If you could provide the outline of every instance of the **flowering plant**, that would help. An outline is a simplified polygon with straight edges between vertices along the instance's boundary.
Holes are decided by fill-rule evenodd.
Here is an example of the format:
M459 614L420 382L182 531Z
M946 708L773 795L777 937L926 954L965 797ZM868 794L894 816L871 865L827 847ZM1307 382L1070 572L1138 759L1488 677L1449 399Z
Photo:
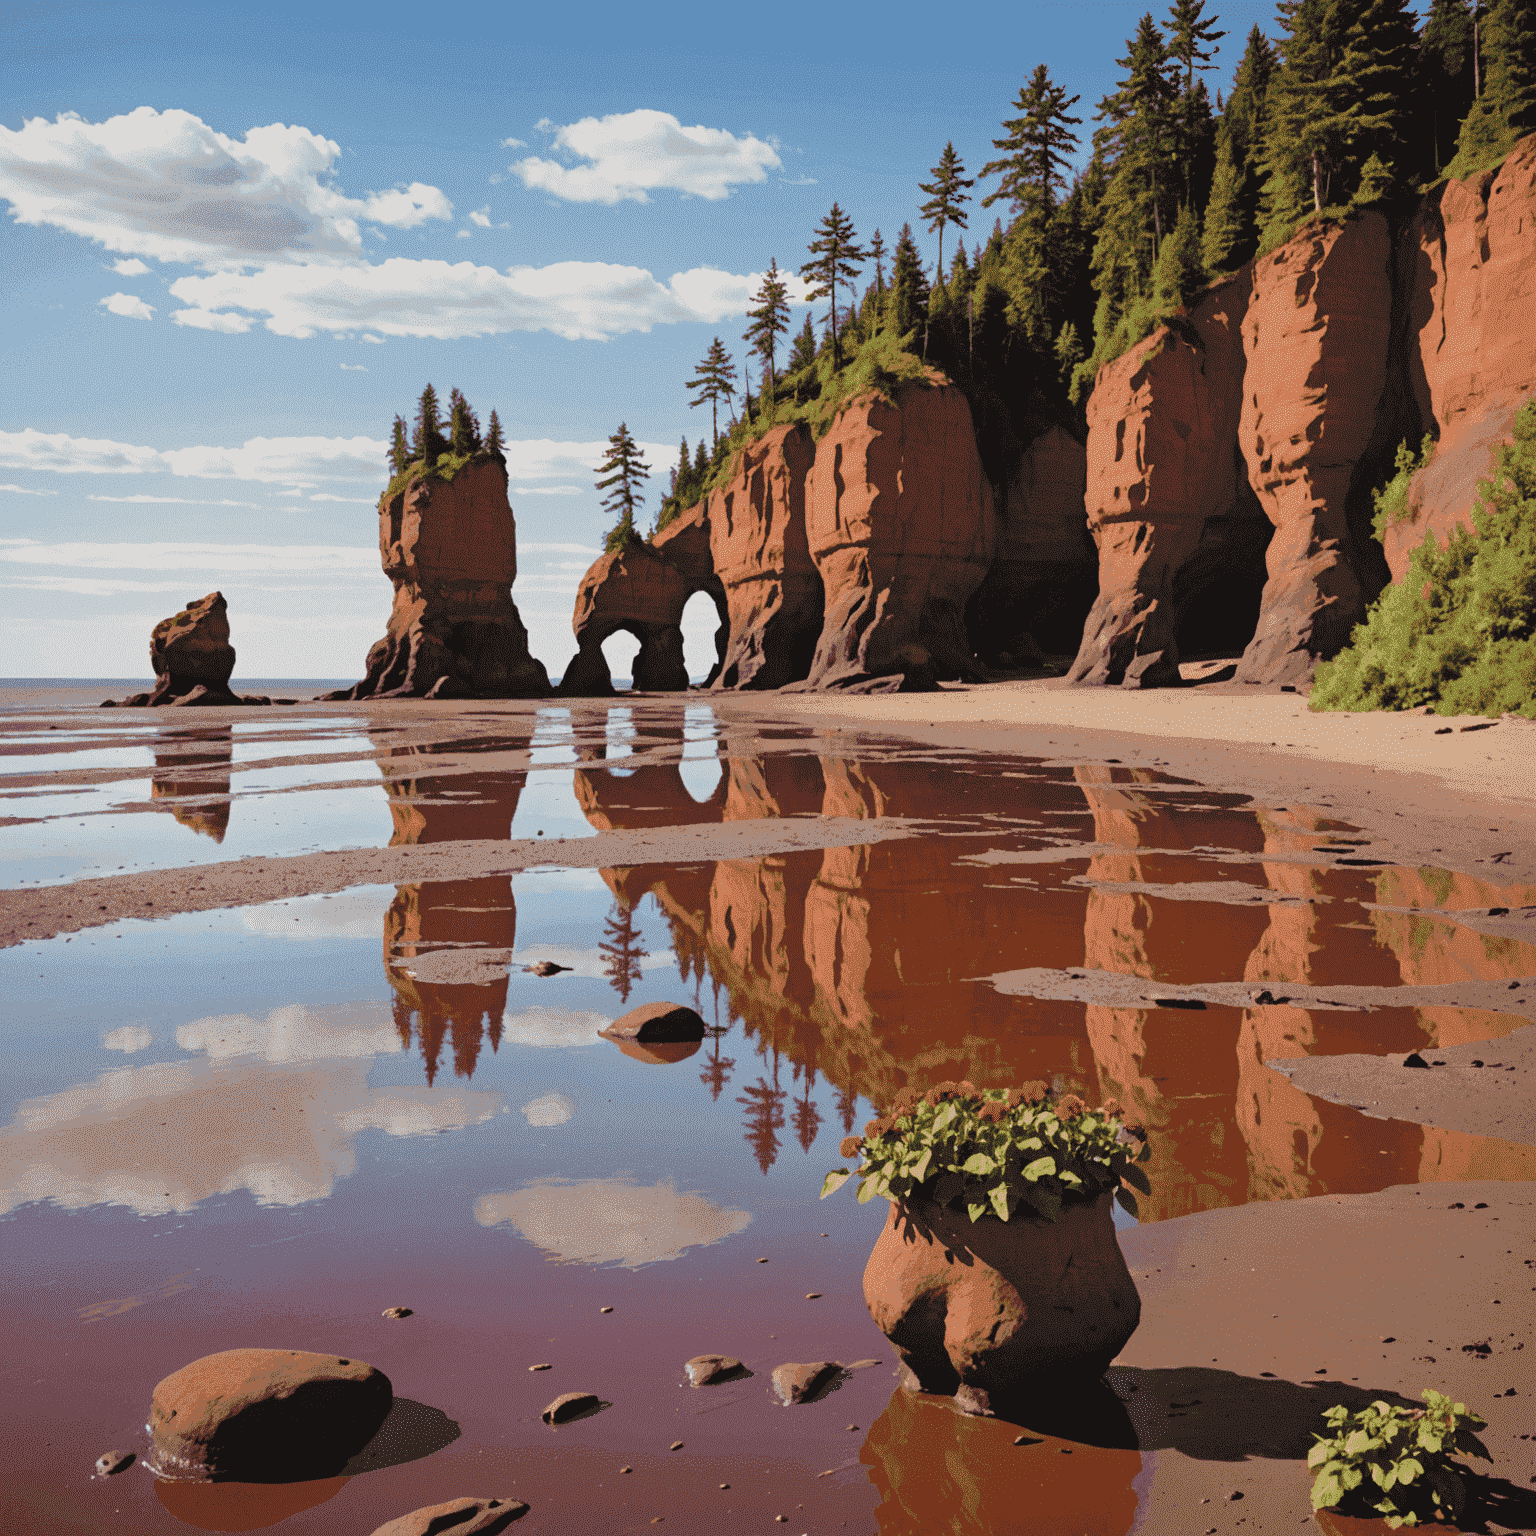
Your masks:
M867 1123L863 1137L847 1136L839 1147L845 1159L861 1158L858 1169L838 1168L827 1175L821 1193L823 1198L858 1173L860 1204L879 1194L899 1205L918 1196L965 1210L973 1222L988 1213L1007 1221L1020 1207L1054 1222L1066 1198L1091 1198L1111 1189L1124 1209L1137 1213L1133 1189L1150 1194L1148 1178L1137 1165L1150 1156L1144 1129L1124 1126L1119 1105L1112 1099L1093 1111L1075 1093L1056 1098L1042 1081L1006 1090L977 1090L970 1082L945 1082L921 1095L903 1090L887 1114Z

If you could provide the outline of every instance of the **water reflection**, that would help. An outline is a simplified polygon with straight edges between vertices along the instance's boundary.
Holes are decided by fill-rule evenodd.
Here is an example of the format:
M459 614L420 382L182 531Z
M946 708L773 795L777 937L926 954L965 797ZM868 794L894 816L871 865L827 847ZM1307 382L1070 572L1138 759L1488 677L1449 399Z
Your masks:
M231 725L163 730L154 739L155 769L151 784L151 799L169 809L180 824L221 844L229 827L233 734Z

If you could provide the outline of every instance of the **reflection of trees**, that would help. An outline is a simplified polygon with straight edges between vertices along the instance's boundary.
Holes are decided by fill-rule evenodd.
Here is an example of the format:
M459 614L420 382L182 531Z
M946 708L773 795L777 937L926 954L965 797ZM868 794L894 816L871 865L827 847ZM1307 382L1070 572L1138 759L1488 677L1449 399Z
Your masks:
M729 1080L730 1073L736 1064L735 1059L721 1056L721 1040L728 1030L717 1025L708 1029L711 1040L711 1056L700 1076L700 1081L710 1088L712 1100L717 1100Z
M813 1066L806 1066L803 1071L804 1083L804 1093L802 1098L797 1100L794 1112L794 1123L797 1140L803 1151L808 1154L819 1132L822 1112L812 1099L811 1094L815 1079L815 1070ZM801 1074L801 1067L796 1063L795 1074L798 1078Z
M784 1127L787 1092L779 1086L779 1056L776 1050L772 1054L772 1081L762 1077L738 1096L737 1103L744 1107L745 1138L753 1149L761 1171L766 1175L777 1157L780 1148L779 1131Z
M621 900L617 900L605 924L603 940L598 947L603 959L603 969L611 984L618 993L622 1002L626 1002L634 986L641 978L643 961L649 954L641 945L641 934L635 922L632 908Z
M162 730L154 741L155 769L151 784L151 797L153 802L163 802L179 823L221 844L229 823L232 756L232 725Z

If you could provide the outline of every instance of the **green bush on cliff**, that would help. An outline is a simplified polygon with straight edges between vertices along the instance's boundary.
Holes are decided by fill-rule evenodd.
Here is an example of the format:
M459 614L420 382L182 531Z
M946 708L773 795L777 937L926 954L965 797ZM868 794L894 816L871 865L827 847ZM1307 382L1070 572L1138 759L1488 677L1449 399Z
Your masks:
M1433 436L1426 433L1417 456L1405 440L1396 451L1394 477L1379 491L1373 492L1373 532L1378 542L1384 542L1385 531L1408 518L1411 512L1408 497L1411 482L1415 474L1431 462L1435 446Z
M1438 714L1519 714L1536 719L1536 395L1527 400L1515 420L1513 443L1501 449L1493 477L1480 483L1474 535L1458 528L1443 550L1432 532L1413 553L1407 575L1384 592L1341 653L1318 668L1310 700L1312 709L1352 710L1434 708Z
M919 1197L967 1211L972 1223L989 1214L1006 1221L1021 1210L1054 1222L1067 1198L1090 1199L1109 1191L1134 1215L1136 1200L1125 1184L1150 1194L1150 1183L1137 1164L1150 1156L1144 1130L1126 1129L1114 1099L1094 1111L1073 1093L1056 1099L1043 1081L1007 1090L978 1091L970 1082L944 1082L922 1095L903 1089L887 1114L868 1123L863 1137L846 1137L839 1148L846 1159L860 1155L860 1204L880 1195L896 1204ZM846 1167L828 1173L821 1192L824 1198L855 1175Z

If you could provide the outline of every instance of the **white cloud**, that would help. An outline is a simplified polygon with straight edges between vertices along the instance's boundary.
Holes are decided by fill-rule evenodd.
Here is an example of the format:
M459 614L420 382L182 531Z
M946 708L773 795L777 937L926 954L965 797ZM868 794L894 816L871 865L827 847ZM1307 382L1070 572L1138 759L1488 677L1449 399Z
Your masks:
M461 239L468 239L472 238L472 234L470 230L461 228L456 233L456 238Z
M567 968L575 977L602 978L607 975L607 960L598 947L583 947L546 943L540 943L520 949L511 956L513 967L534 965L543 961L550 961ZM671 968L675 962L671 950L665 950L643 956L639 963L642 970ZM599 1015L579 1015L582 1019L597 1019ZM607 1020L602 1020L596 1027L606 1027Z
M151 320L155 308L135 295L117 292L98 301L99 305L106 308L110 313L124 317Z
M608 452L608 441L574 442L545 439L512 440L503 446L509 474L512 480L588 479ZM644 442L637 445L653 469L675 462L677 447L666 444ZM583 552L586 546L580 546L571 552ZM557 546L536 546L552 550Z
M668 188L714 201L727 197L734 184L763 182L768 172L782 167L774 146L749 134L740 138L723 129L684 127L674 115L645 108L557 127L546 122L537 126L553 133L552 149L588 163L568 166L556 160L529 157L508 167L529 187L570 201L616 203L622 200L649 202L648 192Z
M480 228L490 228L492 222L489 216L489 207L487 203L484 208L471 211L468 215L469 221Z
M0 563L77 569L227 571L233 574L276 571L301 573L373 571L377 567L377 549L330 546L286 546L152 542L138 544L77 542L50 544L8 539L0 541Z
M66 473L167 473L185 477L250 480L293 484L328 479L384 481L386 442L363 437L343 438L301 437L248 439L241 448L199 446L161 451L147 447L28 429L18 432L0 431L0 467Z
M317 493L310 495L307 499L312 502L343 503L365 505L375 505L378 498L358 497L347 497L326 493Z
M579 544L535 542L533 543L520 543L519 550L523 553L569 553L595 557L603 552L600 549Z
M176 323L206 326L232 309L264 314L269 332L298 339L368 327L385 335L457 339L515 331L550 331L567 339L601 340L661 324L719 321L745 313L762 274L736 275L706 266L675 274L665 285L644 268L601 262L565 261L542 267L510 267L505 272L471 263L392 257L378 264L272 264L255 271L181 277L169 287L172 296L188 308L171 313ZM792 303L804 303L805 283L785 273Z
M6 492L27 495L50 496L59 494L55 491L28 488L13 484L0 484L0 492Z
M530 1101L522 1106L520 1111L531 1126L543 1128L553 1127L569 1122L575 1114L576 1102L569 1096L559 1092L550 1092Z
M147 1047L152 1043L152 1035L148 1030L141 1027L125 1026L102 1035L103 1048L128 1054L134 1053Z
M178 310L171 313L172 322L180 326L200 329L222 334L243 334L249 331L254 322L248 317L232 313L214 313L198 310Z
M125 496L108 496L90 494L85 499L97 502L121 504L189 505L258 508L258 504L245 501L228 499L210 500L159 496L144 494Z
M599 1032L613 1021L600 1013L535 1006L517 1014L504 1014L503 1019L502 1039L513 1043L535 1048L581 1047L595 1043Z
M626 1175L578 1181L545 1178L508 1193L485 1195L476 1200L473 1213L478 1224L489 1227L508 1221L529 1241L559 1261L597 1265L616 1263L628 1268L679 1258L689 1247L714 1244L745 1229L753 1219L747 1211L721 1208L697 1193L679 1193L671 1180L643 1187Z
M559 485L547 487L532 487L520 486L514 487L512 493L520 496L535 495L568 496L585 494L589 491L587 487L567 485Z
M519 138L512 137L502 140L502 147L511 148L518 148L527 147L527 142ZM499 181L500 177L493 177L492 180Z
M120 275L132 277L145 275L151 270L145 263L135 258L128 258L114 262L111 269Z
M53 225L123 253L215 268L284 259L348 259L362 249L359 220L407 230L427 220L451 218L452 206L439 189L419 183L355 200L344 195L331 180L341 147L304 127L279 124L250 128L240 141L219 133L190 112L142 107L97 124L71 113L26 120L18 132L0 126L0 189L19 223Z
M204 1053L210 1060L257 1056L272 1064L290 1064L394 1054L403 1049L388 1005L378 1002L308 1007L296 1004L273 1009L262 1021L247 1015L225 1015L206 1018L178 1027L175 1041L184 1051Z
M359 339L363 342L373 344L384 345L384 338L380 336L365 333Z
M362 365L348 364L344 362L338 365L341 371L368 371L367 365Z
M384 916L395 894L394 887L355 891L335 895L303 897L241 909L241 923L246 930L293 941L347 937L378 941Z

